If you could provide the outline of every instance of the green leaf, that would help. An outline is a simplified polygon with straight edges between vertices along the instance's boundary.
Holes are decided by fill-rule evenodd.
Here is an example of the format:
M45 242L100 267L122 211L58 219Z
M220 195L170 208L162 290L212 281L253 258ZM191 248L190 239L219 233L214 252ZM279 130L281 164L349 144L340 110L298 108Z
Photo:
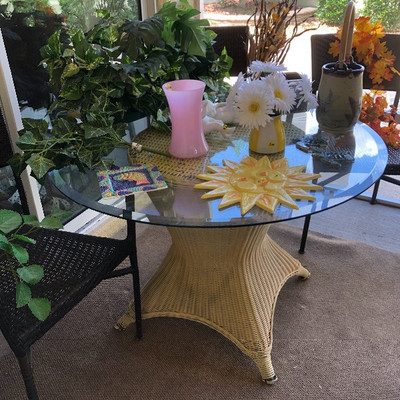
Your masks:
M39 221L37 217L38 216L32 215L23 215L22 217L24 222L26 225L35 226L39 226Z
M1 250L7 254L8 254L11 256L13 255L12 252L10 243L7 237L4 235L0 233L0 250ZM2 253L2 258L4 258L4 256Z
M72 212L68 211L65 211L57 208L51 210L51 216L61 221L65 221L66 220L72 216Z
M93 156L92 152L84 149L80 149L78 152L79 159L86 165L88 166L92 166L93 164L92 159L93 161Z
M12 254L18 261L19 263L23 264L29 261L29 255L27 250L23 247L22 246L11 243L10 242L10 246Z
M62 56L65 58L72 58L74 55L74 51L72 49L68 48L67 48L63 50L63 52Z
M90 139L90 138L99 137L107 135L107 133L106 129L108 129L107 127L103 127L99 128L94 126L86 125L85 128L85 138Z
M23 282L19 282L16 286L16 308L20 308L28 304L31 299L31 290L29 286Z
M63 88L61 92L60 91L60 96L66 99L71 101L81 99L83 94L82 90L78 86L74 85L72 86Z
M60 37L61 31L59 30L52 34L48 40L48 44L44 46L40 49L41 56L44 58L54 58L60 55L61 54Z
M43 321L47 318L50 313L51 309L51 304L49 300L45 298L31 298L31 299L28 304L28 306L31 311L35 317L41 321Z
M74 133L78 128L77 122L75 118L61 118L56 121L54 121L53 128L53 134L57 135L58 136L63 136L68 134L72 132L74 136Z
M8 239L4 234L0 233L0 243L3 243L7 244L9 243Z
M63 226L61 222L58 218L51 216L47 216L40 222L40 226L51 229L61 229Z
M6 234L16 229L20 226L22 222L22 218L20 214L17 212L11 210L7 210L1 209L0 212L0 231Z
M106 19L110 18L110 12L104 9L97 9L96 12L97 16L101 18Z
M21 150L26 150L30 149L34 144L35 146L35 137L33 133L29 131L27 131L19 137L16 141L16 143Z
M49 127L49 123L46 119L42 119L24 118L23 121L24 128L22 132L27 132L29 131L33 133L35 137L40 138L44 136L48 133Z
M208 25L204 20L188 19L189 14L183 19L181 20L179 25L176 26L176 30L175 39L181 40L181 46L182 50L190 55L206 56L206 44L211 40L208 34L201 28Z
M1 250L6 253L12 256L12 253L10 243L7 241L0 240L0 250ZM5 239L5 236L4 237ZM3 256L4 258L4 255Z
M80 69L79 67L72 63L68 63L70 64L67 64L62 73L61 78L63 79L76 75L78 72L79 74Z
M32 244L35 244L36 242L35 240L31 238L24 235L18 234L11 234L12 237L24 242Z
M18 176L23 172L26 166L24 159L24 158L21 154L15 153L8 161L8 163L11 167L15 175Z
M162 7L157 13L158 15L162 15L164 18L172 20L176 20L177 16L178 9L176 7L176 3L168 2L166 3L164 3ZM182 2L183 4L185 3L183 2Z
M37 283L42 279L44 275L44 271L42 266L36 264L32 264L32 265L25 267L17 268L17 272L21 279L25 282L29 284L33 285Z
M60 49L60 40L61 30L57 31L49 37L48 44L52 51L56 54L61 54Z
M33 172L39 179L44 177L47 173L47 172L56 167L55 163L51 160L38 153L33 153L26 162L31 167Z
M75 49L76 56L84 60L85 54L87 50L89 47L89 45L82 30L76 30L71 38L73 45Z
M138 32L140 36L143 40L146 46L149 46L153 44L161 38L162 32L164 25L162 21L159 17L153 17L146 20L140 22L138 28Z

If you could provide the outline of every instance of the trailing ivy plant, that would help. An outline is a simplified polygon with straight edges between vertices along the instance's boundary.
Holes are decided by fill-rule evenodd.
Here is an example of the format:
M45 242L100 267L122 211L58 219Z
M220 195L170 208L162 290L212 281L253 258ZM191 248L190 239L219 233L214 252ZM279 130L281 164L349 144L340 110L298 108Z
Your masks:
M85 33L80 29L59 30L50 37L48 44L40 50L50 77L50 87L56 98L49 110L50 124L44 121L24 120L24 127L17 142L24 154L15 156L9 162L18 174L28 165L32 168L32 173L40 182L49 171L71 164L92 169L109 167L111 162L104 157L115 148L131 146L124 139L126 122L131 111L150 116L153 123L167 129L169 120L167 102L161 85L170 80L187 78L205 80L207 97L224 99L228 91L228 86L224 81L233 62L224 50L219 56L211 47L216 33L204 29L209 21L195 18L200 13L188 5L186 0L176 3L166 3L158 14L143 21L112 19L107 11L98 11L102 19L93 29Z
M50 301L46 298L37 298L32 296L31 286L35 285L41 281L44 275L44 271L42 266L29 263L29 254L25 247L21 245L22 243L35 244L35 240L28 236L39 227L55 229L63 228L59 218L54 215L45 217L40 223L35 215L21 215L16 211L0 209L0 270L1 274L10 274L14 277L16 296L16 308L27 306L36 318L42 321L46 319L51 310L51 306Z

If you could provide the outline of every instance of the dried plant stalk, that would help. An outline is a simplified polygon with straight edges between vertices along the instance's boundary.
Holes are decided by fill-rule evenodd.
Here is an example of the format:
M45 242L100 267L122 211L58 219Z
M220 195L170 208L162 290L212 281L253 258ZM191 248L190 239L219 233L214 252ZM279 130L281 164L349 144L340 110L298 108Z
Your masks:
M273 62L279 64L283 63L288 52L293 39L308 31L318 29L312 28L305 29L299 32L299 27L306 22L309 18L307 18L299 22L298 17L301 9L297 7L297 0L286 0L276 3L268 2L264 0L254 0L255 10L247 22L250 31L249 38L249 48L248 57L250 62L255 60Z

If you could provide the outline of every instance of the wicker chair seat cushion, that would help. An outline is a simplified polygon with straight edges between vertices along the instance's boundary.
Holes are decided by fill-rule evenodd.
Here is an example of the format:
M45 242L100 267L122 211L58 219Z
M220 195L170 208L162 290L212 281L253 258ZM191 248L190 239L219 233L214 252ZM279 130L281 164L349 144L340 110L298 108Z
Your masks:
M23 356L27 349L46 332L93 289L105 276L119 265L128 255L128 244L124 241L40 228L30 236L36 239L36 245L25 245L30 254L29 263L42 265L44 269L44 277L38 284L31 286L33 297L47 297L51 302L51 312L47 319L42 322L36 319L27 307L17 309L15 303L15 283L11 274L0 271L0 327L10 346L17 356Z

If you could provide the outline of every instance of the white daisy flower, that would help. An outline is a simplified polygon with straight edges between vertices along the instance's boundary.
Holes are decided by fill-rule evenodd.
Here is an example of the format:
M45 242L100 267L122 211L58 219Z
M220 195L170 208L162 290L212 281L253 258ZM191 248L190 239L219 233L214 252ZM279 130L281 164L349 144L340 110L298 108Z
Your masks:
M271 118L269 115L273 113L273 108L270 101L272 94L265 82L266 81L255 81L246 82L240 87L236 96L236 106L238 110L238 123L249 128L257 128L266 124Z
M288 82L283 74L277 73L273 73L265 78L266 82L270 86L272 93L273 97L272 101L273 103L273 107L277 112L284 113L288 113L294 105L296 98L296 94L294 90L290 87Z
M280 71L284 71L287 69L284 65L271 62L264 62L257 60L251 63L250 67L250 71L253 73L271 73Z
M300 96L301 96L299 102L298 101L298 106L300 106L303 101L307 102L307 110L318 107L317 97L312 93L312 82L311 82L306 74L301 74L301 79L296 88Z

